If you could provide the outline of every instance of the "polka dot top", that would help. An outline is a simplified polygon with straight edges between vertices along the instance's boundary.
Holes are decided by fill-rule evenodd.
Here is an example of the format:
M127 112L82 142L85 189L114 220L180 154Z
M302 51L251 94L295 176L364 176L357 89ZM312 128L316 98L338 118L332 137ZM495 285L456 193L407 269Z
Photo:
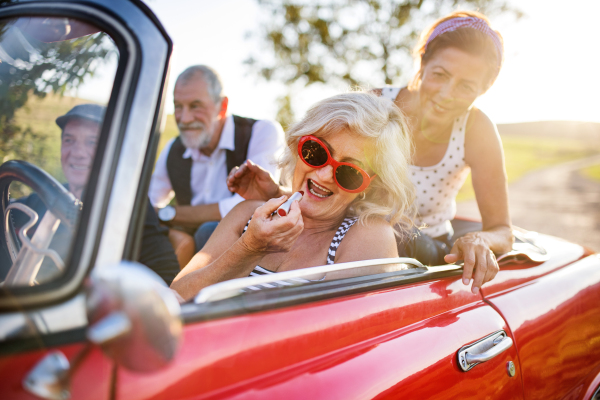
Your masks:
M470 171L470 167L464 162L464 143L466 124L469 114L469 110L464 114L455 120L447 149L441 161L435 165L423 167L410 165L410 178L415 186L418 206L418 214L415 222L417 226L425 226L421 231L432 237L436 237L453 233L450 221L456 214L456 196L464 183ZM395 100L401 88L389 87L382 90L382 96Z

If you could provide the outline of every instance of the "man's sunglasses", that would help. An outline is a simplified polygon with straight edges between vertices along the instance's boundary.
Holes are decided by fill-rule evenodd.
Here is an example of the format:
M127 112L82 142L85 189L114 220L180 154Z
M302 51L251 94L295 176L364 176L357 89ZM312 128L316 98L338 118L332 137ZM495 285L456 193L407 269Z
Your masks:
M298 152L300 157L305 164L313 168L321 168L327 165L332 165L334 172L334 178L337 185L343 190L352 193L357 193L366 189L369 185L376 174L370 177L363 169L353 164L345 162L339 162L332 158L326 145L319 139L310 135L301 137L298 146Z

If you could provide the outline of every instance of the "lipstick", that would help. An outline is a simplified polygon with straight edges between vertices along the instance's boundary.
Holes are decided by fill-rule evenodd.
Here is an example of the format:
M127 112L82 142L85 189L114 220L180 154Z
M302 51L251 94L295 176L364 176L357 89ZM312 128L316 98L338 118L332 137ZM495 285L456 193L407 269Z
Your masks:
M285 202L276 210L276 213L281 217L283 217L287 215L291 206L292 202L297 200L299 201L302 197L304 193L303 191L299 191L297 192L296 192Z

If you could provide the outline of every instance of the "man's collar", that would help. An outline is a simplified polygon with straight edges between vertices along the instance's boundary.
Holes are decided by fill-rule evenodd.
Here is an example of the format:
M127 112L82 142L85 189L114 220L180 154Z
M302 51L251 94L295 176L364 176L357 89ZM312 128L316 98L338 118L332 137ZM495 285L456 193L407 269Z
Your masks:
M220 140L217 148L220 149L231 150L232 152L235 148L234 135L235 137L234 130L234 121L232 115L227 115L225 121L221 134Z

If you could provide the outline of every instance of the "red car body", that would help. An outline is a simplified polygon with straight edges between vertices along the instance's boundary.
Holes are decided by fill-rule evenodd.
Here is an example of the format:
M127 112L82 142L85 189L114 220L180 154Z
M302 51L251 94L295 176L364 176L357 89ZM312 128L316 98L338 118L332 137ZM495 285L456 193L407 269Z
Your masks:
M68 329L26 330L0 337L0 399L33 399L38 398L25 388L28 375L50 352L61 352L70 362L70 397L74 399L121 400L248 399L481 399L592 399L600 385L600 256L580 246L541 234L534 243L546 252L544 261L534 261L518 253L502 262L500 273L475 296L461 281L460 267L432 268L403 280L388 276L315 289L307 293L290 295L285 288L271 292L247 294L207 304L186 303L182 308L184 324L181 346L171 364L157 371L145 373L129 371L97 348L86 345L86 325ZM48 7L70 15L78 4L110 13L117 22L108 19L97 22L101 26L119 25L140 42L140 48L155 48L162 39L165 57L140 58L140 72L150 65L156 66L156 93L147 95L157 108L146 110L150 127L157 132L171 47L168 38L153 15L137 1L83 0L79 2L50 1L43 3L20 1L0 8L0 19L8 15L26 15L31 5ZM93 260L75 267L83 274L69 277L77 282L54 297L37 299L34 291L4 293L1 302L0 326L42 314L46 322L63 318L84 295L84 276L97 266ZM459 350L501 330L514 344L490 359L464 371L459 364ZM144 181L142 172L152 168L152 135L140 150L143 166L133 172L115 163L116 178L130 174L130 182ZM99 238L111 234L112 214L107 211L104 227L96 233L96 261L109 252ZM138 83L123 83L123 89L133 96L141 90ZM130 236L123 235L124 251L115 257L129 258ZM133 235L140 223L133 210L128 235ZM94 23L92 12L80 17ZM106 195L106 211L113 200ZM123 107L133 111L135 101Z
M594 320L600 321L600 260L597 255L586 255L581 247L556 240L549 240L555 247L552 261L542 263L504 264L495 280L484 287L481 295L474 295L462 284L460 275L286 308L186 325L183 346L172 366L146 377L120 369L117 378L117 399L171 399L280 398L298 399L469 398L536 399L549 398L590 399L600 377L600 324L590 324ZM466 372L461 371L457 364L456 350L502 328L514 339L515 345L497 357ZM510 360L516 364L517 376L509 377L506 365Z

